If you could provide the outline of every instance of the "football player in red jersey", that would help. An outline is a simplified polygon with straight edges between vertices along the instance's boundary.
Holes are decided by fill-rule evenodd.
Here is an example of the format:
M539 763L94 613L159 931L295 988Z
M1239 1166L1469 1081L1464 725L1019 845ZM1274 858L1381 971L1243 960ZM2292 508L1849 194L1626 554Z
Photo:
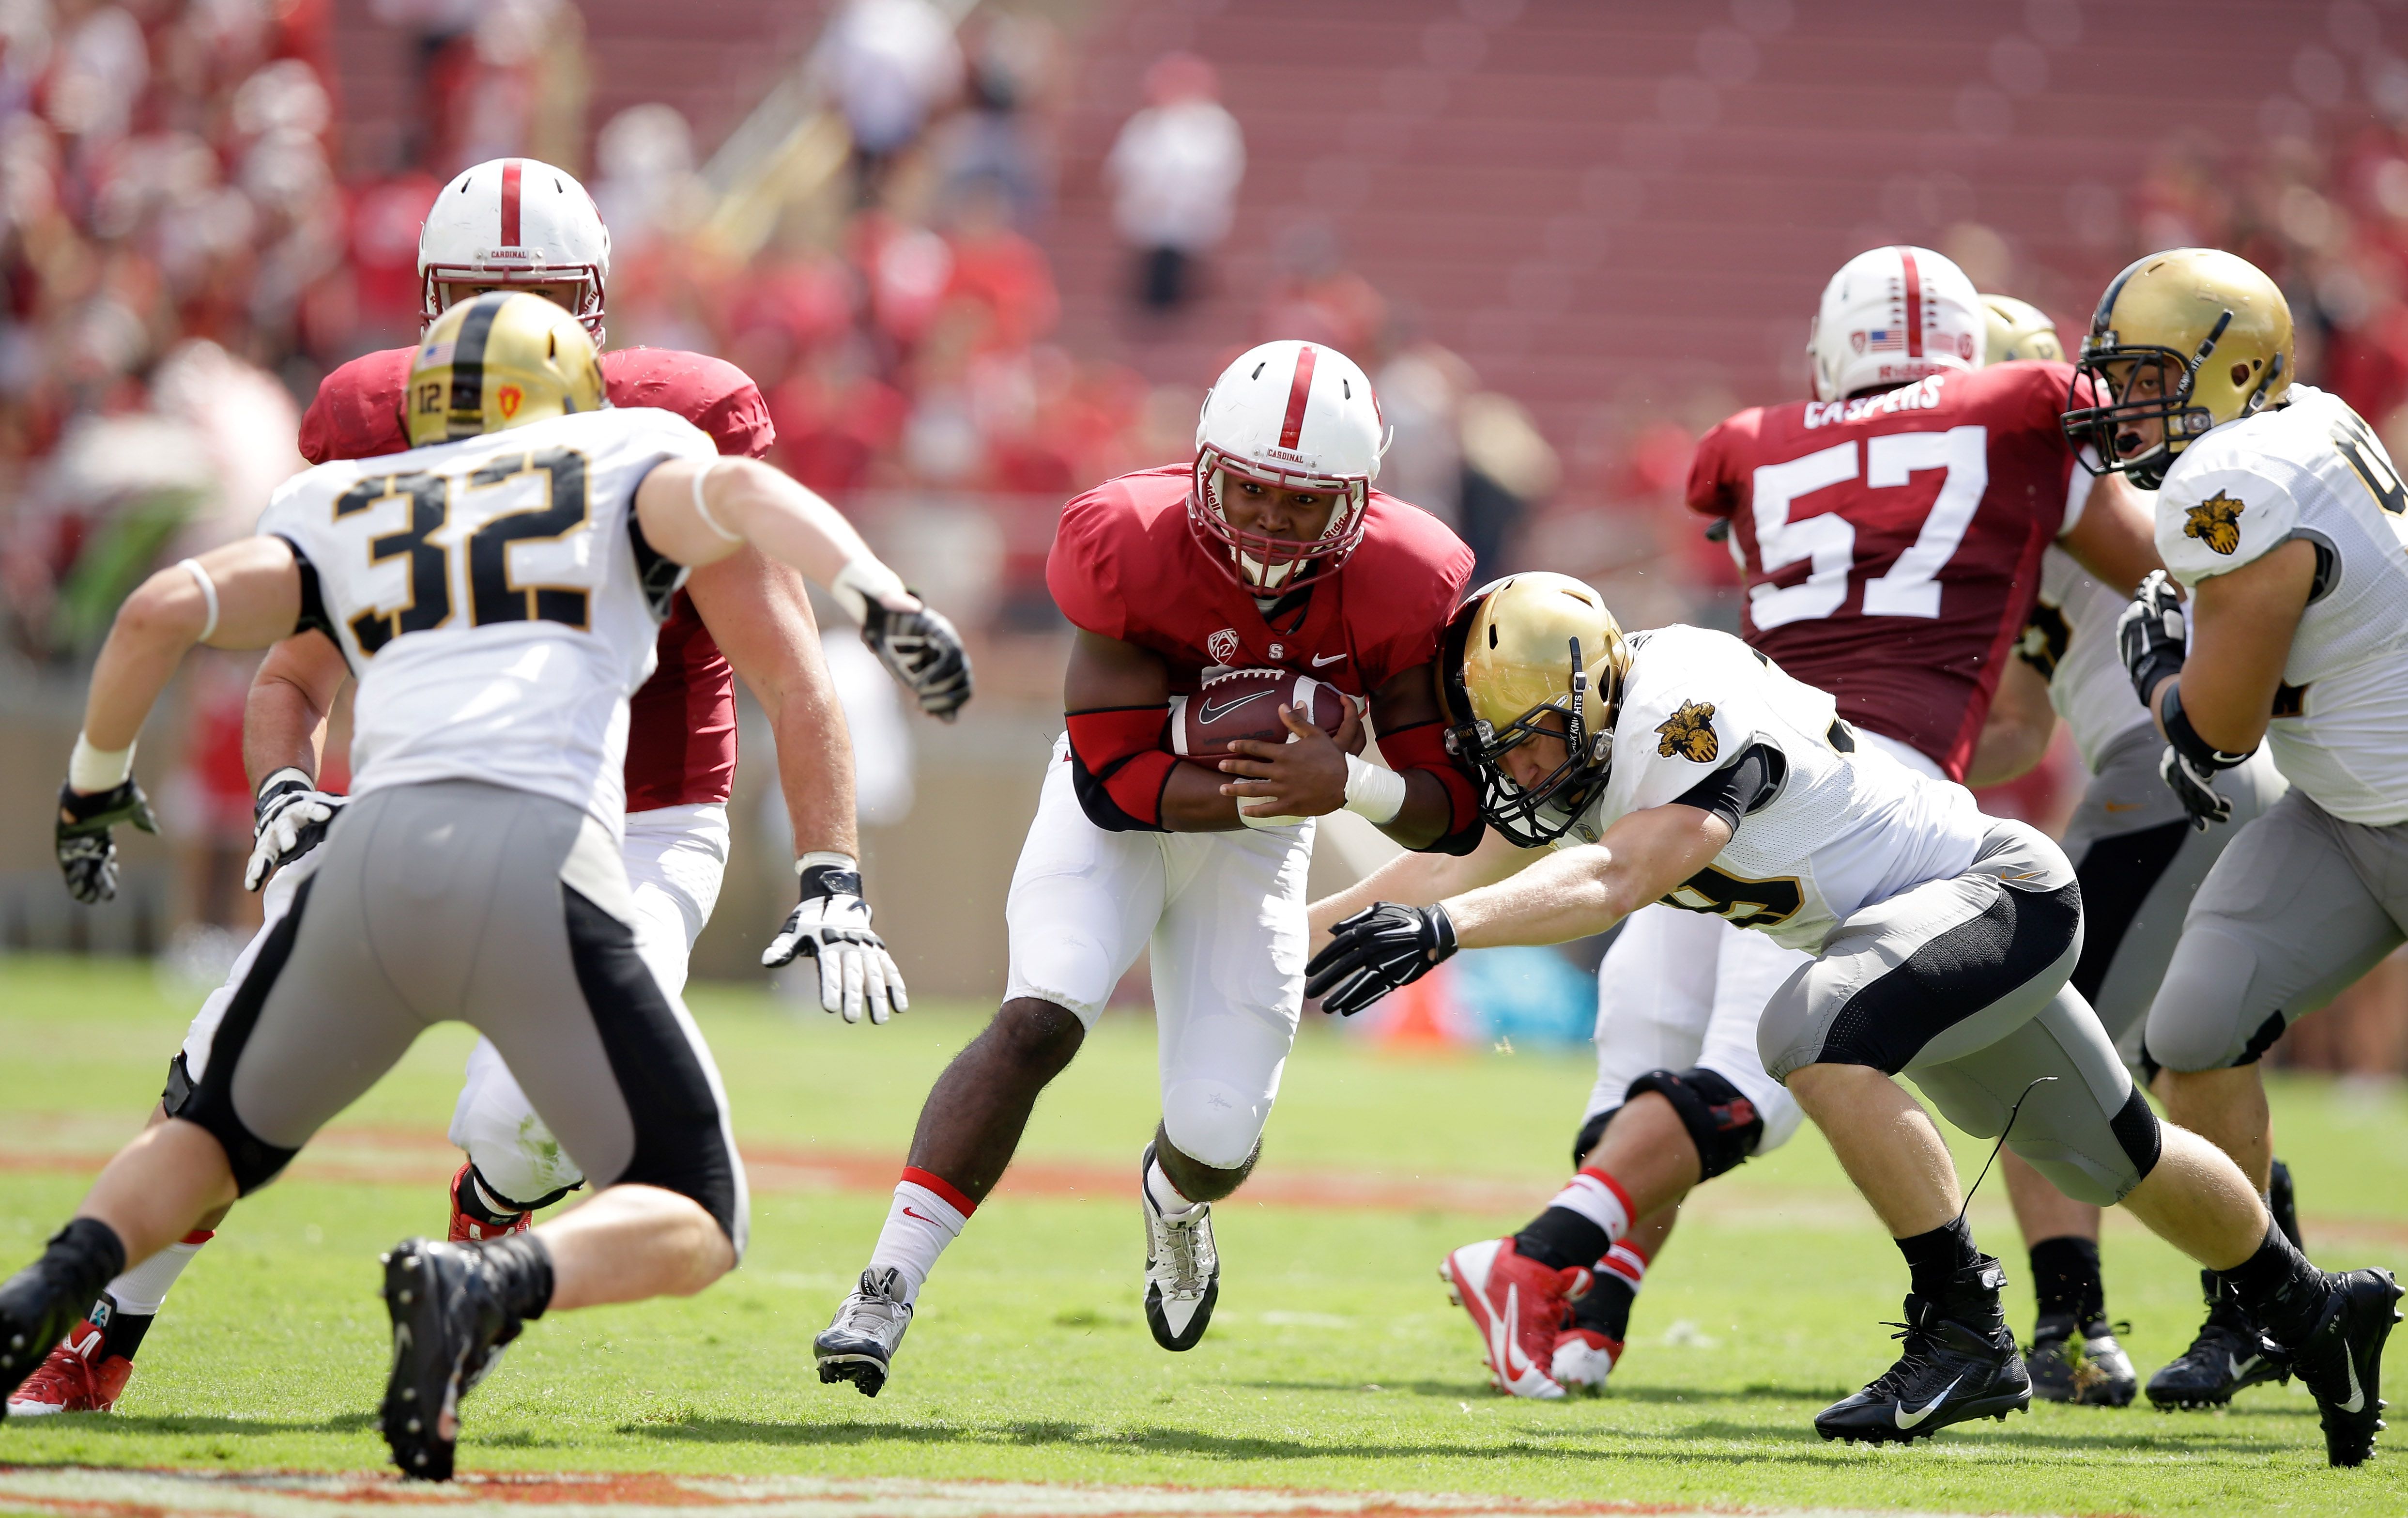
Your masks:
M725 810L737 760L734 678L740 673L769 716L794 834L801 899L763 955L765 965L814 957L826 1011L880 1022L907 1004L903 980L874 931L861 893L850 744L800 575L749 548L694 573L659 634L657 672L630 699L624 857L639 916L638 947L668 992L681 990L689 950L714 908L730 845ZM583 186L562 170L531 159L497 159L468 168L445 187L423 227L419 253L424 321L484 291L504 287L539 294L570 311L601 340L610 239ZM316 789L326 715L349 670L330 641L308 632L272 647L256 675L245 716L245 762L258 788L259 838L246 883L266 889L267 926L282 916L302 872L280 870L317 845L346 799ZM544 1126L490 1040L478 1041L450 1131L468 1158L450 1185L451 1237L474 1239L525 1228L529 1215L582 1184L582 1174ZM90 1316L8 1401L10 1417L110 1409L132 1373L132 1360L173 1281L215 1228L208 1225L113 1281ZM604 353L600 362L612 405L673 411L711 435L724 455L761 457L775 439L767 407L751 379L730 364L697 353L640 348ZM863 546L830 588L863 625L865 640L930 713L950 718L970 693L968 666L950 625L906 592L899 578ZM367 354L329 374L302 421L300 450L312 464L400 453L409 446L402 412L415 346ZM173 1113L201 1075L195 1065L251 957L248 950L196 1019L152 1120Z
M1929 777L1962 780L1982 732L1991 695L2035 602L2042 552L2058 542L2109 584L2132 585L2156 562L2145 511L2079 468L2056 421L2071 371L2063 364L2014 363L1985 369L1986 308L1956 265L1928 249L1891 247L1858 254L1828 282L1809 342L1815 399L1742 411L1709 432L1698 448L1687 490L1690 508L1725 524L1747 588L1743 637L1793 678L1830 691L1863 740ZM1446 1266L1455 1293L1493 1351L1498 1323L1521 1352L1497 1384L1515 1395L1544 1397L1600 1388L1623 1349L1631 1304L1687 1190L1783 1143L1801 1120L1795 1100L1764 1072L1755 1035L1764 1003L1809 957L1734 926L1768 907L1687 888L1633 916L1599 967L1598 1080L1572 1152L1580 1177L1517 1236L1456 1251ZM1423 861L1422 905L1519 865L1510 841L1499 837L1478 859ZM1313 904L1316 930L1369 904L1360 887ZM1563 1294L1574 1269L1593 1272L1594 1286L1566 1311ZM1621 1208L1611 1250L1597 1217Z
M1372 489L1385 433L1370 385L1358 366L1329 348L1288 340L1253 348L1222 373L1202 408L1194 465L1144 470L1109 482L1066 506L1048 565L1048 587L1077 630L1065 681L1067 734L1058 742L1009 897L1010 969L1001 1011L939 1079L925 1103L889 1217L859 1284L815 1343L822 1380L879 1393L930 1268L1005 1171L1038 1093L1068 1063L1123 974L1149 945L1161 1052L1162 1122L1140 1160L1148 1325L1162 1347L1182 1352L1201 1338L1216 1300L1219 1265L1209 1206L1240 1185L1254 1164L1300 1012L1306 947L1304 884L1315 817L1350 808L1410 848L1468 852L1481 836L1475 795L1445 750L1432 667L1439 635L1473 567L1469 550L1435 518ZM1176 758L1167 740L1168 703L1220 669L1278 669L1327 681L1367 705L1388 767L1359 758L1362 719L1352 703L1334 737L1283 710L1286 744L1248 743L1217 771Z

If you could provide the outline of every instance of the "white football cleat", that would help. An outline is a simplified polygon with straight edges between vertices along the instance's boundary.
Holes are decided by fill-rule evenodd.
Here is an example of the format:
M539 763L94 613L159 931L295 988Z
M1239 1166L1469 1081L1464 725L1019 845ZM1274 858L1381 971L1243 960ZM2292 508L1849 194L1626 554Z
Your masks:
M824 1384L849 1380L863 1395L875 1397L882 1389L913 1314L913 1305L904 1297L898 1272L891 1267L883 1272L865 1269L854 1291L840 1305L828 1328L814 1338L814 1349L820 1381Z
M1592 1329L1565 1329L1557 1334L1551 1362L1551 1374L1568 1392L1599 1395L1624 1348L1623 1342L1611 1339Z
M1140 1193L1147 1237L1144 1306L1147 1323L1157 1344L1168 1352L1182 1352L1194 1347L1205 1333L1217 1300L1219 1266L1208 1204L1197 1204L1182 1219L1167 1216L1154 1201L1147 1181L1155 1160L1155 1146L1149 1141L1141 1156Z
M1497 1389L1513 1396L1561 1400L1566 1391L1552 1372L1555 1340L1568 1301L1586 1292L1591 1273L1578 1266L1558 1270L1521 1257L1511 1236L1474 1243L1452 1252L1439 1269L1450 1286L1450 1299L1466 1310L1481 1338L1483 1355Z

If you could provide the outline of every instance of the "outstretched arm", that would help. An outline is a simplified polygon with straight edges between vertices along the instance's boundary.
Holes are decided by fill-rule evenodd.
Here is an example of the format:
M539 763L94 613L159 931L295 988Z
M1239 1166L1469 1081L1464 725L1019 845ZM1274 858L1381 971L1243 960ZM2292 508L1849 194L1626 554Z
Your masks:
M1471 853L1459 856L1408 851L1390 860L1356 884L1313 903L1308 907L1308 918L1317 947L1335 923L1383 900L1420 907L1508 878L1549 851L1521 848L1496 831L1489 831Z
M301 577L291 548L280 538L254 537L218 548L194 560L208 585L180 563L153 574L122 603L96 662L88 694L83 737L94 750L130 750L147 716L187 651L198 643L223 649L256 649L293 634L301 606Z

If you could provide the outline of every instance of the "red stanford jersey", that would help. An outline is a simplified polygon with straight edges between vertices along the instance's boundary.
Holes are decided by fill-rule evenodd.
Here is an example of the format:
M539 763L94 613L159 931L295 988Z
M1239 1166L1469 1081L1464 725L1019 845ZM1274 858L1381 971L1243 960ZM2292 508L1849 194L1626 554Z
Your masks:
M628 812L728 800L737 760L737 722L732 670L682 591L658 638L656 672L633 695L625 772ZM615 407L652 407L677 413L711 435L723 455L763 457L775 439L765 400L743 371L719 359L681 351L638 348L600 355L609 398ZM414 346L370 354L342 366L325 379L301 424L300 450L311 464L377 456L408 449L401 408Z
M1190 469L1175 466L1124 475L1076 498L1064 509L1048 563L1047 586L1067 618L1083 630L1145 646L1167 659L1173 693L1193 693L1209 666L1283 668L1334 684L1353 696L1365 696L1396 674L1435 658L1440 636L1473 570L1473 554L1445 525L1416 508L1375 491L1369 499L1364 540L1339 572L1312 584L1299 621L1292 614L1268 623L1250 594L1205 550L1187 523Z
M1794 677L1831 692L1847 719L1914 746L1959 780L1972 757L2005 658L2034 608L2042 553L2078 513L2092 477L2079 470L2059 424L2071 370L2065 363L2013 362L1971 373L1935 376L1873 397L1747 410L1720 424L1699 442L1687 489L1691 509L1728 520L1748 598L1742 635Z

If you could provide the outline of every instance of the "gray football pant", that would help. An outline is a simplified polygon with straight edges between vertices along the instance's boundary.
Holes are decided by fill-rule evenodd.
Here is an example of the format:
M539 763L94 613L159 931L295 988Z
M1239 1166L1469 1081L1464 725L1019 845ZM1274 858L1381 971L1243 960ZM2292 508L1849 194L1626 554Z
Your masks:
M2256 1062L2295 1019L2316 1010L2402 943L2408 918L2408 823L2379 827L2341 821L2295 788L2236 833L2195 895L2167 974L2147 1015L2146 1057L2167 1069L2190 1073Z
M2197 830L2157 771L2165 743L2150 726L2134 730L2109 746L2070 820L2061 842L2083 889L2085 942L2071 982L2092 1005L2128 1067L2141 1072L2143 1034L2148 1010L2166 974L2191 902L2210 870L2241 828L2265 812L2287 787L2265 751L2218 778L2217 788L2233 804L2231 823Z
M1796 973L1770 1002L1757 1033L1766 1069L1778 1080L1813 1063L1855 1063L1911 1077L1951 1123L1977 1137L1999 1136L2068 1196L2106 1206L2122 1199L2155 1165L2160 1143L2157 1122L2088 1004L2067 984L2084 938L2080 895L2071 867L2056 844L2024 823L1998 822L1966 873L1920 886L1847 918L1828 936L1817 959Z
M596 822L561 801L479 783L446 781L377 790L351 803L320 846L323 857L261 947L214 1033L202 1076L170 1115L200 1123L222 1142L243 1193L271 1180L316 1130L379 1079L428 1025L453 1019L472 1024L498 1047L543 1120L598 1184L642 1183L680 1192L705 1207L741 1251L747 1228L744 1177L725 1120L726 1105L710 1052L680 1002L665 994L634 948L628 889L618 847Z

